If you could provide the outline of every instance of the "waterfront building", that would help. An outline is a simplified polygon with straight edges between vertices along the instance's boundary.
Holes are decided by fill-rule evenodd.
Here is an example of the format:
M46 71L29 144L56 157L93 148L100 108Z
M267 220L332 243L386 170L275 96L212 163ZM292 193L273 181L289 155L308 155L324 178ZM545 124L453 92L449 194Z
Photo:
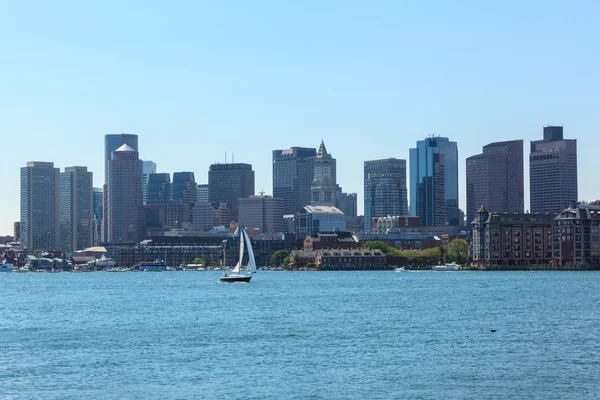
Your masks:
M196 203L209 203L209 195L208 184L198 184L197 187L197 194Z
M483 153L469 157L466 161L467 211L467 219L469 224L475 217L478 209L482 206L491 213L515 212L524 213L524 185L523 152L523 140L508 141L491 143L483 147Z
M156 173L156 163L151 161L143 160L142 163L142 177L143 199L143 204L147 204L148 194L148 186L149 178L150 174Z
M364 230L368 232L371 228L371 222L373 218L394 215L408 215L408 203L406 181L406 160L391 158L386 159L367 161L364 162Z
M14 230L13 241L16 242L20 242L21 238L21 226L20 222L14 222Z
M317 155L314 160L314 178L311 185L311 193L312 199L310 205L315 206L322 206L335 207L337 203L336 196L337 192L336 175L336 160L327 151L323 141L322 141L318 150Z
M283 150L273 150L273 197L282 199L283 203L283 210L284 214L294 214L299 211L302 207L311 203L311 187L314 177L315 172L314 167L314 160L317 154L315 148L293 147Z
M324 249L317 251L315 262L318 268L325 270L377 270L392 269L392 267L386 265L384 253L377 249L370 250L366 249Z
M553 235L553 263L560 266L579 265L585 265L593 267L600 267L600 200L590 203L578 203L574 202L567 208L562 211L554 218Z
M305 251L314 251L322 249L356 249L360 248L362 244L358 238L350 232L324 232L307 236L304 240L303 249Z
M108 241L108 214L106 210L108 209L108 164L112 157L113 152L125 144L134 150L138 152L138 136L134 134L128 134L123 133L119 134L109 134L105 135L104 146L104 175L105 183L103 187L103 209L104 218L102 222L103 233L102 240L104 242Z
M20 211L21 249L26 250L60 250L60 205L59 201L60 183L60 168L55 168L53 162L28 162L26 167L21 168L20 181Z
M271 257L276 251L285 250L291 253L295 250L302 248L302 240L296 239L295 235L285 234L260 234L251 238L251 242L257 266L264 266L271 265ZM224 265L231 266L236 264L239 257L239 235L229 235L224 243Z
M106 227L109 242L119 243L128 242L139 242L143 237L142 185L142 164L138 152L128 145L124 144L112 153L112 157L108 164L108 184L107 223Z
M482 206L476 214L476 218L472 223L472 249L473 263L482 266L498 265L519 266L545 264L550 264L552 257L552 247L553 241L552 233L555 214L494 213L490 213Z
M255 193L255 175L251 164L239 163L227 163L225 164L211 164L209 171L209 202L214 204L225 203L230 213L231 220L238 221L238 199L243 198L247 198Z
M294 230L298 237L304 237L322 232L346 231L346 220L344 214L337 208L329 206L305 206L295 215L294 222Z
M239 199L239 223L244 225L247 229L258 229L262 234L283 233L285 230L283 216L283 200L265 195L254 196L244 199Z
M416 148L410 149L410 215L419 216L423 226L449 225L458 226L458 204L459 200L458 181L458 150L457 143L452 141L445 137L432 137L417 142Z
M87 171L87 167L77 166L65 168L64 172L60 173L60 234L61 250L65 252L70 252L91 247L94 239L94 211L93 176L92 172Z
M543 140L531 141L531 152L529 156L530 164L530 205L532 214L546 212L557 213L567 207L572 202L578 199L577 145L576 139L563 139L563 126L548 126L543 128Z

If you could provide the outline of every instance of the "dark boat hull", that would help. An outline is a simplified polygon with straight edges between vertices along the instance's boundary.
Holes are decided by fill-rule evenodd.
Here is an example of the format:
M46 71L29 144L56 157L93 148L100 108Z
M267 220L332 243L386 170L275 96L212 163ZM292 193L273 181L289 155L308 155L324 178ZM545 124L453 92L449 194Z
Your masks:
M231 283L240 282L250 282L250 281L252 277L251 275L249 276L222 276L220 279L221 282Z

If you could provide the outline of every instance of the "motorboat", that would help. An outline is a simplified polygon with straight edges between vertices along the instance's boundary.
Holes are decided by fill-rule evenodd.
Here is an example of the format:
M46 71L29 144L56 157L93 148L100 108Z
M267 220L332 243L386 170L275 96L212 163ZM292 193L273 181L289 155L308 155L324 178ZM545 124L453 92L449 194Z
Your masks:
M395 270L393 271L398 272L411 272L408 270L404 268L406 267L398 267L393 269Z
M455 271L459 269L458 265L455 263L447 263L443 265L439 265L432 267L432 270L437 271Z
M139 270L142 271L152 271L154 272L165 271L167 270L167 266L165 262L159 258L158 257L155 261L151 262L141 262L139 265Z

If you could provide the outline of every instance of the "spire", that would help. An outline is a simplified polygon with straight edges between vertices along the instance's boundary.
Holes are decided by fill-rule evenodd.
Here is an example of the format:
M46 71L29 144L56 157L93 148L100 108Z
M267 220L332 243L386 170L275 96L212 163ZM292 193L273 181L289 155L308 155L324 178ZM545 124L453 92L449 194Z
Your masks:
M322 139L317 155L317 157L322 158L327 156L328 154L324 144L324 142Z

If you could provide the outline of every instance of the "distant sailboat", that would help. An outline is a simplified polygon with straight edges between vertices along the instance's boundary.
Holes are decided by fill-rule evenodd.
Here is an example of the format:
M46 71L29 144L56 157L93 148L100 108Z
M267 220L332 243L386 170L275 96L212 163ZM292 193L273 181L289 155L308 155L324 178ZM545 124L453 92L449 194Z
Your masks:
M234 282L249 282L256 271L256 266L255 259L250 239L243 225L241 223L238 228L240 235L240 246L239 261L231 272L231 274L226 273L220 278L221 282L233 283ZM244 251L247 246L248 257L248 261L247 265L243 265ZM247 271L248 275L240 273L242 271Z

